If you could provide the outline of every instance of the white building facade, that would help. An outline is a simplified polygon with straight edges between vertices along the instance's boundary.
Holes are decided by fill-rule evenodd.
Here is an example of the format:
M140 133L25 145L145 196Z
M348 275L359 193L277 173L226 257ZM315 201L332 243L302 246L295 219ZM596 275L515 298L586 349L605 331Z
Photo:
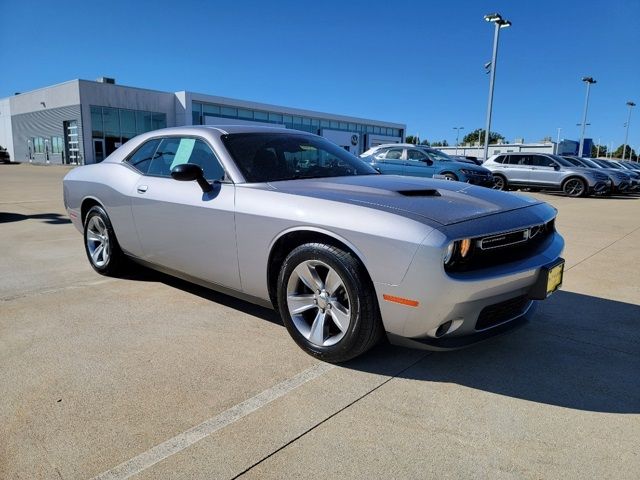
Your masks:
M321 135L357 155L375 145L405 141L406 125L401 124L312 111L240 100L185 91L167 92L117 85L113 79L101 78L96 81L76 80L0 99L0 146L6 147L13 161L60 164L87 164L99 162L121 145L138 134L164 127L188 125L213 125L248 124L280 126Z

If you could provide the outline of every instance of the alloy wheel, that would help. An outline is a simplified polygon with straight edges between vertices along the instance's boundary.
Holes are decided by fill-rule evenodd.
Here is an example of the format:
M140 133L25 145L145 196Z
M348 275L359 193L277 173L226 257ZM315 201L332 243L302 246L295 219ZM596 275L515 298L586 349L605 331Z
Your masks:
M578 179L570 179L565 183L564 188L564 193L569 196L574 197L581 196L584 192L585 187L583 182Z
M334 345L342 339L347 331L351 322L351 304L348 293L343 280L335 270L327 264L318 260L308 260L300 263L292 272L287 283L287 306L293 323L298 331L311 343L318 346L327 346Z
M504 190L505 188L505 184L504 179L500 176L494 176L494 183L493 188L499 190Z
M97 267L103 267L109 260L111 251L110 248L109 234L104 221L100 216L95 215L88 219L86 240L87 246L91 260Z

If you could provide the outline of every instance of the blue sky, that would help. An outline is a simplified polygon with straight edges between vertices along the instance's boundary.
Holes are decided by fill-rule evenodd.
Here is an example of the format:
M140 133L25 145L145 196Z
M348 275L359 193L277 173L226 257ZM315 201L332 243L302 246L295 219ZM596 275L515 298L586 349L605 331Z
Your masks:
M490 59L493 28L482 20L484 14L496 11L513 22L513 27L502 31L499 56L492 128L509 138L522 137L531 142L549 135L555 139L558 127L562 127L561 137L578 139L585 89L579 78L587 74L599 81L592 89L587 136L617 145L623 143L628 99L640 104L640 0L489 1L302 1L165 1L53 2L0 0L4 20L0 36L0 97L76 78L115 77L120 84L172 91L186 90L303 108L406 123L409 135L418 132L422 138L455 140L454 126L464 126L466 132L484 126L489 81L482 65ZM634 110L629 143L637 149L640 145L640 108Z

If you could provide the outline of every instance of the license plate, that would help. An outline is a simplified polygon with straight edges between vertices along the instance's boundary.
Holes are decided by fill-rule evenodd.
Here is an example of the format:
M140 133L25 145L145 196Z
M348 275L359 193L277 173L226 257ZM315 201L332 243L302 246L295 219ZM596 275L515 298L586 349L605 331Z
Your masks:
M547 276L547 284L546 291L547 297L553 293L562 285L564 268L564 262L563 262L549 269Z

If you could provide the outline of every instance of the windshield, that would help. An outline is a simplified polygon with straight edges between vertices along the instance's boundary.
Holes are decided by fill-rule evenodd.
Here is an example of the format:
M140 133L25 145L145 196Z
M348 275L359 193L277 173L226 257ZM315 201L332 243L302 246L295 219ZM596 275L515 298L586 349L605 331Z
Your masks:
M587 165L593 168L601 168L601 166L596 163L596 162L589 159L583 158L580 160L585 163Z
M563 166L570 167L575 166L567 160L562 157L554 155L547 155L549 156L559 163L559 164Z
M440 151L432 149L428 149L424 148L426 149L422 149L432 160L437 161L455 161L458 159L455 159L444 153Z
M586 166L585 165L577 159L570 157L561 157L570 163L575 166L582 167Z
M305 178L317 178L341 176L379 174L376 170L360 159L332 143L322 138L303 134L270 133L223 134L222 140L247 182L265 182Z
M611 168L618 169L618 167L613 164L610 164L609 162L602 160L595 160L593 161L597 163L600 165L605 168Z

